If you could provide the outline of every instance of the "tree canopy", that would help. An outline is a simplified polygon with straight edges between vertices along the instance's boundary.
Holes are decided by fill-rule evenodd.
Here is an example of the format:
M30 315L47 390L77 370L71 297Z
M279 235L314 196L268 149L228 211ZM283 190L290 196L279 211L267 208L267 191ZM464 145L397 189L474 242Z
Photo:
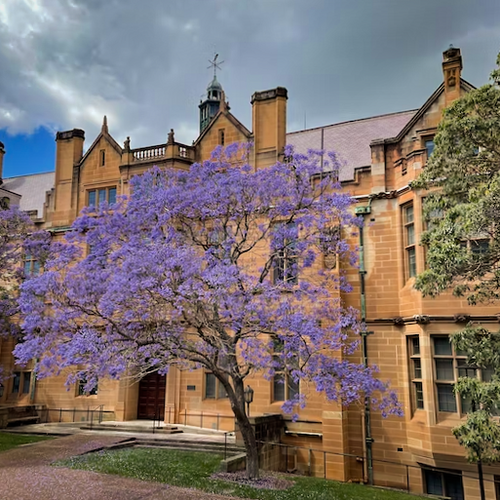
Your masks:
M13 319L19 311L18 298L19 286L25 274L22 264L25 256L25 247L28 235L33 231L33 226L29 217L16 207L8 207L0 210L0 331L3 336L14 336L18 337L20 333L19 323Z
M42 274L23 285L21 299L25 336L14 352L22 364L38 356L40 376L58 373L64 368L73 369L69 382L84 374L90 388L101 377L141 376L155 370L165 374L172 365L185 369L204 368L212 372L225 389L247 447L247 470L252 478L258 474L255 440L244 407L244 378L257 372L268 379L280 371L297 383L310 381L327 399L345 404L372 400L374 407L385 413L401 412L395 396L387 390L387 384L377 379L374 370L346 359L357 349L360 327L357 310L345 306L341 295L352 291L343 274L323 266L323 255L331 255L354 264L355 255L345 240L360 222L351 212L351 197L341 191L337 176L339 165L335 155L329 155L322 168L330 174L320 175L319 154L297 155L288 147L285 161L257 172L247 163L248 147L235 145L216 149L211 160L192 165L188 171L153 169L131 180L131 195L115 205L86 209L73 225L64 243L57 245ZM294 404L304 404L306 390L284 406L290 413Z
M424 171L412 186L431 190L425 198L424 215L428 222L428 230L423 234L422 242L427 248L427 269L417 277L415 286L425 295L434 296L450 288L456 296L465 297L471 305L500 299L500 68L496 68L491 75L491 83L464 95L445 110L435 138L435 148ZM494 417L500 406L500 334L489 331L480 324L469 323L466 328L451 337L455 349L467 355L466 376L460 376L454 388L464 403L462 411L467 413L467 419L451 431L467 452L467 459L478 464L481 498L485 498L482 463L500 461L500 427ZM500 53L496 63L500 67Z
M466 297L471 304L500 298L500 230L500 68L491 74L491 83L466 94L445 110L435 138L435 148L421 176L413 183L413 187L431 189L425 201L424 210L429 226L422 239L422 243L427 246L427 269L417 277L416 287L426 295L434 296L451 287L456 295ZM497 62L500 66L500 54Z

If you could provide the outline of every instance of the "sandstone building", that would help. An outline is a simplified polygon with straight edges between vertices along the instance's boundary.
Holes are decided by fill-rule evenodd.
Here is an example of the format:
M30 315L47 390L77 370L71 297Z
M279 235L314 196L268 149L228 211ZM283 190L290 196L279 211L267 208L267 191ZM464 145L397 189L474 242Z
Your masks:
M468 403L452 392L453 384L464 372L464 358L452 349L447 337L470 319L498 329L497 309L493 306L471 306L447 293L436 299L424 298L413 287L415 276L425 269L425 249L418 244L426 223L422 217L422 203L426 193L411 189L411 183L425 165L434 145L433 138L445 107L473 87L461 78L462 62L460 50L452 47L443 53L443 81L419 110L405 111L290 133L286 131L287 90L281 87L252 95L252 127L249 131L230 111L221 86L216 78L208 85L206 98L200 105L200 136L190 145L178 143L172 130L164 144L133 149L128 138L122 147L112 138L105 118L100 133L84 153L85 132L78 129L57 133L55 173L8 178L0 187L0 197L19 194L21 208L30 212L36 223L61 237L83 207L128 193L129 179L154 165L187 169L191 163L208 158L215 146L241 141L253 141L252 164L262 169L278 160L286 143L305 153L308 148L335 150L346 164L340 174L343 188L356 198L355 209L365 220L362 276L357 268L348 270L355 291L344 299L358 309L362 301L366 304L365 316L369 332L365 337L368 362L379 366L381 379L389 379L404 406L405 417L384 419L375 411L367 419L362 407L341 408L314 395L295 423L285 416L286 430L283 441L302 447L294 458L297 467L313 474L341 480L365 480L372 472L375 484L393 486L466 500L480 498L475 467L466 463L463 450L449 431L466 415ZM151 374L138 383L101 381L95 394L84 394L79 384L67 391L62 377L36 381L29 370L18 370L13 364L8 343L2 344L1 363L13 372L0 403L18 404L37 403L55 409L88 409L102 405L120 420L148 418L159 408L166 422L231 430L234 425L229 403L213 376L200 370L193 372L170 371L167 377ZM282 385L256 377L249 382L256 392L251 414L279 413L282 402L296 388L291 384ZM494 479L500 480L500 467L485 467L487 498L500 498L500 490L495 490ZM470 242L472 252L486 242L477 240ZM370 448L373 454L372 464L366 458ZM0 146L0 175L4 150ZM490 374L477 372L476 376L486 378ZM35 263L26 263L28 269L35 269Z

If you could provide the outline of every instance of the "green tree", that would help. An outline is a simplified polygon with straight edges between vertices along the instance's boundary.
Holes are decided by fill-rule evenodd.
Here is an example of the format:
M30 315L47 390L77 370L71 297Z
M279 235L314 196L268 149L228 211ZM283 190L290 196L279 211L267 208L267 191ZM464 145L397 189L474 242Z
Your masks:
M424 215L429 223L429 230L424 233L422 243L428 247L427 258L427 269L417 277L416 287L426 295L434 296L451 287L455 295L465 297L472 304L500 298L500 192L500 54L497 60L499 68L491 74L491 83L470 92L456 101L445 110L435 138L435 149L423 173L413 184L414 188L431 189L424 206Z
M497 69L491 73L491 83L470 92L456 101L445 110L435 138L435 148L427 166L412 187L430 190L424 203L424 215L429 225L421 241L427 248L427 269L417 277L415 287L425 295L433 297L450 288L456 296L466 298L471 305L489 302L500 299L500 181L500 53L497 59ZM452 336L452 342L457 351L465 352L468 360L467 377L460 377L454 388L470 406L466 421L451 431L466 450L468 461L477 463L481 495L485 499L481 464L500 461L500 427L492 417L500 404L500 334L491 332L480 325L469 323L464 330Z
M469 323L464 330L452 336L452 342L456 351L467 353L467 377L460 377L455 385L454 389L469 406L470 410L467 414L466 421L452 429L452 433L466 450L468 462L477 463L482 500L485 498L482 467L482 463L493 463L500 460L500 426L492 417L498 413L498 406L500 402L500 333L493 333L480 326ZM477 376L481 371L481 381Z

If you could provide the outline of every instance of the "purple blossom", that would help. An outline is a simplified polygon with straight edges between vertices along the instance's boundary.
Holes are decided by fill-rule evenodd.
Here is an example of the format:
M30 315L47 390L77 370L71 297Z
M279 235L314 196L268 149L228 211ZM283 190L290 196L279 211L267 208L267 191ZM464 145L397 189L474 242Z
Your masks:
M131 372L166 371L171 364L191 369L204 367L212 371L228 391L238 419L244 415L242 394L244 378L256 371L269 380L278 368L297 380L311 380L327 399L352 405L369 397L384 414L400 413L400 405L386 383L377 379L374 370L344 359L358 349L359 313L343 304L342 295L353 290L344 274L322 268L323 251L355 264L357 255L344 238L359 227L360 221L351 210L352 198L340 189L336 174L318 176L320 151L301 156L286 146L286 160L256 173L245 161L249 156L249 145L233 145L215 150L210 161L192 165L189 171L153 169L131 180L131 197L120 200L112 209L100 207L98 213L83 212L75 222L64 243L49 245L43 237L32 243L32 250L47 253L44 273L22 284L20 302L25 338L14 350L20 364L37 357L40 377L60 372L64 368L79 366L79 373L90 382L106 376L117 378ZM306 395L284 405L286 412L304 404ZM335 172L340 166L336 154L328 154L329 169ZM87 256L81 255L82 248L91 248Z

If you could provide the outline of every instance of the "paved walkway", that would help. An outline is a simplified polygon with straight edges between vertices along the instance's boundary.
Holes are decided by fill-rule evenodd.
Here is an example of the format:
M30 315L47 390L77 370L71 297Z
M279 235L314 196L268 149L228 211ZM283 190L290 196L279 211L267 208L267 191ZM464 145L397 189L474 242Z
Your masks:
M128 438L124 436L113 436L82 433L23 446L0 453L0 500L171 500L177 499L188 500L226 500L230 497L209 494L193 490L174 487L160 483L155 483L79 470L74 470L50 466L51 462L116 444Z

